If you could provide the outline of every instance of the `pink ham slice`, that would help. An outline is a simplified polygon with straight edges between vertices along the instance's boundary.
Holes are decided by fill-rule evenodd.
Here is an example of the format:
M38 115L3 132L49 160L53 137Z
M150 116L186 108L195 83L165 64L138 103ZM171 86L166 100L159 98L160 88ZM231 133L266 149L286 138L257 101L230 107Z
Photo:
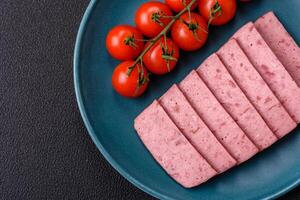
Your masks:
M159 101L161 105L166 111L170 117L178 127L191 143L200 153L211 165L217 172L221 173L234 166L236 163L235 159L231 156L219 142L213 134L198 115L189 103L185 97L176 85L173 85L160 99Z
M274 133L280 138L287 134L296 127L296 124L286 111L262 78L250 62L247 57L239 46L235 39L230 39L218 52L219 56L230 73L239 86L261 115Z
M261 17L255 22L255 26L262 36L266 42L287 70L296 82L299 87L300 85L300 49L294 40L289 34L273 12L269 12Z
M281 63L266 43L254 26L255 25L251 22L242 27L233 37L237 39L241 47L246 54L253 65L283 105L294 120L299 123L300 121L300 89Z
M188 188L196 186L206 181L215 175L216 175L216 172L209 164L196 150L183 135L156 100L152 104L143 111L135 120L134 126L138 134L145 145L155 159L165 170L170 176L184 187Z
M235 159L240 163L244 162L250 158L258 152L257 148L248 138L231 117L224 109L204 83L200 78L194 70L179 84L179 87L187 98L193 107L214 134L218 139Z
M216 54L212 54L211 56L206 59L198 69L197 71L202 79L208 86L227 111L233 118L246 134L261 150L267 148L277 140L276 136L272 132L256 110L241 90L224 66Z

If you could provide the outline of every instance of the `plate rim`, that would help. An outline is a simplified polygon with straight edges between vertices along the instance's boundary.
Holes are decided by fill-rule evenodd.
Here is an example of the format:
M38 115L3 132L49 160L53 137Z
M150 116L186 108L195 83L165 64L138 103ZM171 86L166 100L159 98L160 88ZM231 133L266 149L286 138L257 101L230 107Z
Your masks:
M94 130L87 115L82 94L80 79L79 73L80 59L80 55L82 43L82 39L86 31L87 23L89 20L93 11L94 11L97 4L101 0L91 0L88 5L86 9L82 18L76 38L73 60L73 69L74 87L76 96L76 100L79 108L80 113L86 128L87 128L89 134L97 148L112 167L121 175L131 183L138 188L152 196L159 199L172 200L176 200L152 189L142 183L125 171L106 150L103 146L101 142L96 135ZM284 187L276 192L272 194L266 196L261 199L274 199L279 197L285 194L300 185L300 176L299 179L295 181L286 187Z

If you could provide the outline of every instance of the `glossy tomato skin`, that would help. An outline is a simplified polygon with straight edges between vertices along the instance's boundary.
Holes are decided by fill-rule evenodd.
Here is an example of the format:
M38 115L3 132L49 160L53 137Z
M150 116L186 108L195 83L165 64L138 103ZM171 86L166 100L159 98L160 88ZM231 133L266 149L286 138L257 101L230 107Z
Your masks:
M221 15L219 16L215 16L211 22L210 24L213 25L223 25L227 23L234 17L236 13L236 9L237 5L236 4L236 0L199 0L198 9L200 14L208 21L209 21L210 17L210 12L211 10L217 2L218 2L222 10Z
M140 54L144 47L143 36L141 32L136 28L128 25L119 25L110 30L106 38L106 47L110 55L116 59L121 61L128 60L132 60L134 59ZM126 40L131 37L134 39L134 46L125 43Z
M181 11L185 8L185 6L183 2L183 0L165 0L165 2L173 11L177 13ZM193 10L197 7L198 3L198 1L197 1L191 6L191 10ZM186 0L186 5L187 5L193 0Z
M171 72L175 67L179 58L180 54L178 46L170 39L168 37L165 44L165 42L163 38L162 38L156 42L144 56L143 59L144 64L149 71L154 74L158 75L162 75ZM172 57L176 59L177 60L169 60L169 66L168 68L167 61L162 57L163 53L162 46L166 46L166 43L170 54L172 51ZM145 46L146 47L151 44L150 43L149 41Z
M181 20L177 20L172 27L171 32L172 39L173 39L180 49L187 51L192 51L196 50L200 48L206 43L208 36L208 30L207 23L205 19L199 15L195 13L191 13L191 21L188 13L184 13L180 18L181 18ZM194 31L189 28L188 24L192 24L197 25L197 27ZM194 35L196 34L197 36Z
M143 94L146 90L148 86L149 82L147 82L139 87L138 86L138 73L139 75L138 68L142 71L143 69L144 71L144 77L148 77L148 73L146 68L141 66L142 65L138 64L136 66L130 74L128 77L127 73L130 67L134 64L134 61L126 61L121 63L115 68L115 69L112 76L112 84L114 89L121 95L126 97L131 98L137 97Z
M150 38L152 38L158 35L163 29L171 20L170 18L162 18L158 19L163 23L163 27L157 22L155 22L152 18L155 13L157 14L157 13L164 16L172 16L172 12L170 8L165 4L161 2L153 1L149 2L147 2L141 5L137 11L135 15L135 21L136 25L141 32L146 36Z

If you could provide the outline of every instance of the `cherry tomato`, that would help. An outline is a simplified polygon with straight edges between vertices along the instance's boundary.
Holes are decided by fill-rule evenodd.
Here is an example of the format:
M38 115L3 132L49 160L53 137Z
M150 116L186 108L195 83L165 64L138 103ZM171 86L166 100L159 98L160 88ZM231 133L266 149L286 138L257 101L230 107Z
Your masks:
M208 30L207 23L204 18L199 15L195 13L191 13L191 18L189 17L189 13L184 13L180 18L180 20L177 20L172 27L171 32L171 36L174 41L178 46L180 48L186 51L192 51L196 50L200 48L206 43L208 36Z
M212 25L222 25L227 23L235 16L236 12L236 0L199 0L199 3L198 8L201 15Z
M143 59L144 63L148 70L154 74L160 75L165 74L173 70L175 66L177 63L179 56L179 49L175 43L170 39L166 37L166 43L164 38L162 38L156 42L144 56ZM146 47L151 44L149 42L148 42L145 47Z
M143 37L140 31L134 27L127 25L121 25L114 27L108 34L106 40L106 47L111 56L117 59L122 61L127 60L132 60L134 59L140 54L144 47Z
M175 12L179 12L185 8L192 0L165 0L165 3ZM193 10L197 7L198 1L197 1L191 6L191 10Z
M147 88L149 83L148 74L146 68L141 66L141 64L136 64L135 66L129 74L129 72L134 63L134 61L125 61L118 65L115 69L112 76L112 83L113 87L117 92L123 96L131 98L136 97L137 97L143 94Z
M152 1L153 2L148 2L143 4L137 11L135 17L135 22L139 30L146 36L152 38L158 35L163 29L171 20L170 16L172 16L172 12L170 8L165 4L160 2Z

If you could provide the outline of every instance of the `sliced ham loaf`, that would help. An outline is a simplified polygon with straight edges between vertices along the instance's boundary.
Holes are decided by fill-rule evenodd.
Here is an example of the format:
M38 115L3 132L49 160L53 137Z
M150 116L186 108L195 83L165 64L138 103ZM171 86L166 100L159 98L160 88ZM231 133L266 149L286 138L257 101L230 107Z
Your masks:
M231 39L217 52L222 61L225 66L239 86L261 115L274 133L280 138L287 134L296 127L295 121L291 118L285 109L253 66L250 62L247 57L239 46L235 39Z
M268 147L295 128L300 121L300 71L300 49L273 13L269 12L254 23L250 22L239 29L229 41L216 53L207 58L196 71L194 70L183 80L177 85L173 85L158 101L156 100L149 106L135 119L134 127L142 141L154 158L171 177L184 187L189 188L200 185L219 173L223 172L234 166L249 159L261 150Z
M196 150L182 134L156 100L151 105L144 110L135 120L134 126L138 134L145 145L155 159L173 179L185 187L190 188L198 185L206 181L212 177L217 173L210 165Z
M251 22L244 26L235 33L233 37L237 39L241 47L246 54L253 65L260 74L283 105L287 110L293 119L298 123L300 122L300 89L287 71L266 43L254 26L255 25Z
M173 121L182 132L187 138L190 142L200 153L211 165L217 172L221 173L227 170L235 165L236 163L235 159L228 153L198 115L189 103L185 97L176 85L173 85L160 99L159 101L161 105L165 110Z
M249 101L224 66L216 54L212 54L211 56L207 58L197 70L200 76L212 91L216 97L226 110L233 118L246 134L261 150L267 148L277 140L276 136L273 133L259 114L254 107Z
M257 153L258 151L257 147L252 143L240 128L234 121L231 117L224 109L204 83L199 77L195 71L192 71L179 85L181 90L187 98L193 107L210 129L218 139L236 160L241 163L247 160Z
M269 12L261 17L255 22L255 26L262 36L266 42L287 70L296 82L300 88L300 49L294 40L274 14L273 12Z

